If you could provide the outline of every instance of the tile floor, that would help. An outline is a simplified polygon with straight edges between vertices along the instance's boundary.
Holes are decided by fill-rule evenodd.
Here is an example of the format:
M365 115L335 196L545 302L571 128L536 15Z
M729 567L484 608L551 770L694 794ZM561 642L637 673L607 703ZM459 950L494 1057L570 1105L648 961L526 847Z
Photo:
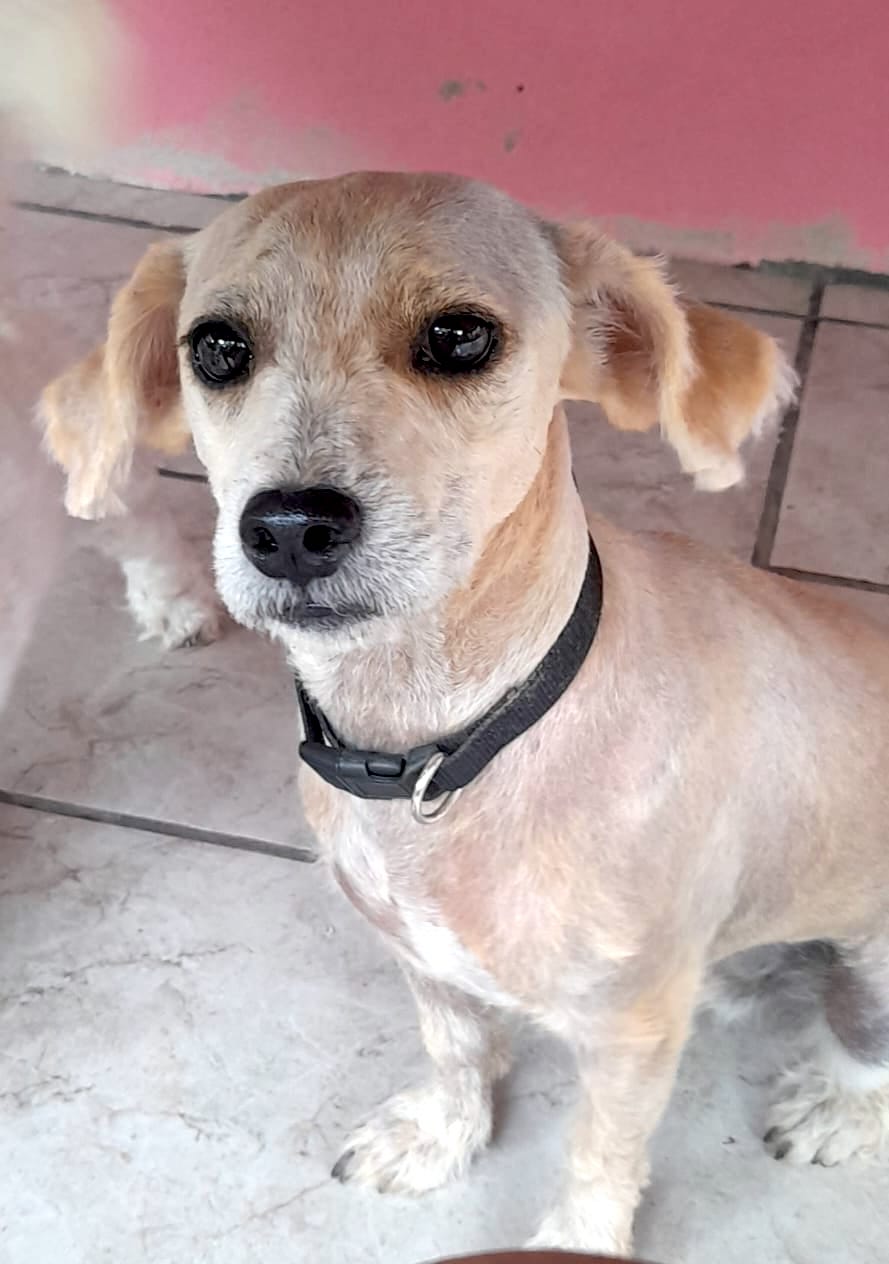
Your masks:
M519 1243L555 1188L560 1135L573 1092L570 1062L557 1044L529 1036L503 1095L496 1143L462 1184L419 1203L392 1201L342 1188L327 1175L348 1126L423 1065L410 1004L396 970L367 929L306 860L312 848L292 791L297 724L286 672L272 649L233 627L211 648L167 654L133 636L116 570L91 549L89 524L71 524L66 562L48 598L0 726L0 1255L5 1263L237 1264L284 1259L322 1264L411 1264L440 1255ZM803 401L782 434L755 449L746 486L717 497L696 496L653 436L618 436L580 408L572 415L579 482L590 504L628 526L673 528L824 585L889 624L889 291L682 262L676 275L691 293L734 307L780 338L806 373ZM666 1264L885 1261L889 1218L889 1171L789 1169L766 1158L758 1140L770 1063L769 1042L704 1027L692 1042L670 1110L655 1143L654 1181L639 1216L639 1251ZM148 243L164 229L200 226L218 203L36 174L4 249L12 243L22 300L51 309L63 331L62 360L86 349L100 332L110 294ZM196 482L163 479L157 489L195 537L207 537L212 514L206 489Z

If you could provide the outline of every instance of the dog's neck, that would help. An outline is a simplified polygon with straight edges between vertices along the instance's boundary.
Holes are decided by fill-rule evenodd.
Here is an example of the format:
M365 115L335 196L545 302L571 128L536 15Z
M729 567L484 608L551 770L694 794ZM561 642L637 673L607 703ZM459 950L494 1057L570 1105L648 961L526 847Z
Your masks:
M550 425L546 451L534 483L515 511L492 531L467 586L452 593L445 603L420 617L404 621L395 638L382 644L335 649L301 646L292 658L302 681L341 738L351 745L397 751L459 729L488 710L506 691L526 678L550 648L571 615L588 561L588 539L585 515L573 481L566 421L560 409Z

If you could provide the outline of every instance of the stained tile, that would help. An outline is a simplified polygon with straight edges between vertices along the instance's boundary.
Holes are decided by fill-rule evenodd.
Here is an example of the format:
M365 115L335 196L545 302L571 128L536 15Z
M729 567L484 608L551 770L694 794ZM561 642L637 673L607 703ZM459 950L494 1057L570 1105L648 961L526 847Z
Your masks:
M889 335L889 331L824 323L817 332L772 560L780 565L889 584Z
M558 1191L568 1117L575 1094L573 1064L561 1045L525 1032L518 1042L516 1067L500 1090L497 1138L461 1183L417 1201L381 1197L332 1181L329 1171L352 1126L389 1094L419 1079L426 1069L407 988L376 938L314 867L0 806L0 1225L4 1264L114 1260L118 1264L303 1260L318 1264L393 1264L519 1245ZM799 1169L773 1163L759 1141L769 1076L781 1033L729 1036L705 1025L693 1039L653 1152L653 1181L640 1209L637 1248L644 1258L688 1264L785 1264L788 1258L879 1264L885 1259L889 1174L881 1168Z
M687 296L708 303L719 303L801 315L806 315L812 284L807 280L752 268L732 267L692 260L674 259L669 262L669 274Z
M680 470L677 458L655 431L639 433L617 431L608 426L598 409L591 406L573 406L570 413L576 475L586 506L629 530L666 530L679 532L748 559L752 553L778 428L748 446L746 451L747 475L744 484L715 495L696 491L690 479ZM779 340L791 361L795 353L800 324L791 318L749 315L744 318Z
M825 318L879 324L889 326L889 286L885 287L858 286L837 284L826 287L820 314Z

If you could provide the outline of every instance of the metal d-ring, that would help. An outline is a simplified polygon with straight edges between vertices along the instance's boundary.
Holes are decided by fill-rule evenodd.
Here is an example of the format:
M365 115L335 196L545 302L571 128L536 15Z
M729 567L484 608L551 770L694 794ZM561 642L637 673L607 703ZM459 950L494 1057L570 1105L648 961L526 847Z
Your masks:
M422 824L430 823L442 817L452 804L459 791L446 791L433 801L428 809L424 809L426 792L444 760L445 756L442 752L435 752L427 761L417 779L411 797L411 812L415 821Z

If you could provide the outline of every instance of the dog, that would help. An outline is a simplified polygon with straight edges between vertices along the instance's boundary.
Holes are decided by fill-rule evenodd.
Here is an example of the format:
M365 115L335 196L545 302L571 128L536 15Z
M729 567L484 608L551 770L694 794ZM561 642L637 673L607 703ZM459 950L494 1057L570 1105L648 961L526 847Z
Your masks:
M629 535L584 512L573 482L563 400L596 400L617 429L659 428L699 487L718 491L743 477L742 445L791 399L794 375L773 341L726 313L680 301L654 260L637 257L586 223L549 223L490 187L450 175L361 174L272 188L230 208L197 236L152 247L113 306L105 346L44 396L48 425L67 432L68 509L94 517L122 504L136 447L191 432L219 510L214 549L218 589L234 619L281 641L298 680L306 730L300 783L306 812L339 887L391 945L414 993L431 1070L427 1081L392 1098L346 1142L334 1175L383 1190L420 1195L461 1174L492 1133L492 1088L509 1066L509 1031L516 1017L531 1019L571 1044L578 1062L580 1097L561 1194L533 1244L617 1255L631 1251L633 1214L648 1177L647 1143L665 1107L696 1005L713 964L756 946L830 941L822 1006L772 1104L766 1142L776 1157L827 1163L886 1151L889 1116L889 644L876 628L818 593L667 535Z

